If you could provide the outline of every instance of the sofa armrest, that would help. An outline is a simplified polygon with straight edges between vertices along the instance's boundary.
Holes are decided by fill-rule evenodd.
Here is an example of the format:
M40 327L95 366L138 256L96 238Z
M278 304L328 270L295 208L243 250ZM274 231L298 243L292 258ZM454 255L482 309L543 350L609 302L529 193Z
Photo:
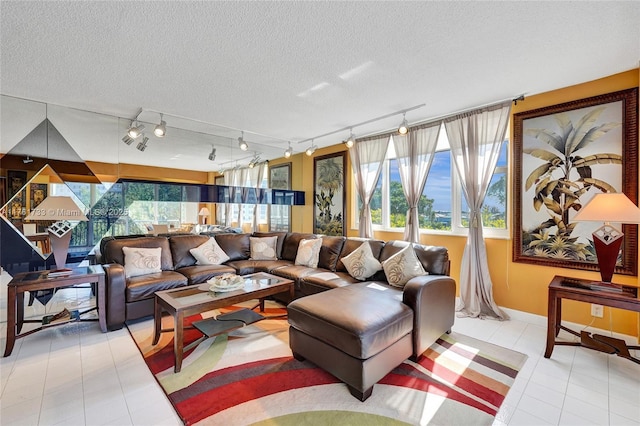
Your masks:
M112 330L122 329L126 318L125 294L126 290L126 281L124 267L116 263L102 265L105 272L106 296L106 313L107 329Z
M414 312L413 349L413 355L416 359L444 333L450 331L455 319L455 303L456 285L453 279L444 275L426 275L413 278L405 285L403 292L403 302L412 308Z

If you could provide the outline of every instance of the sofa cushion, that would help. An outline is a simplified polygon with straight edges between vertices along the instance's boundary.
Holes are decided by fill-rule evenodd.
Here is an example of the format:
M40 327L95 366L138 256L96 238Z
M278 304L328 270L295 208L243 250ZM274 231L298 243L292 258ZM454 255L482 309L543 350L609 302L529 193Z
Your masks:
M146 248L124 247L122 248L124 255L124 269L126 278L159 272L161 271L161 248Z
M257 260L277 260L277 236L272 236L268 237L250 237L250 259Z
M373 257L379 259L382 250L385 244L382 240L369 239L357 237L348 237L345 241L339 258L336 265L336 272L348 272L345 265L342 261L342 259L350 254L366 241L369 243L372 253Z
M258 272L268 272L270 273L279 268L293 265L293 262L281 260L257 260L248 259L244 260L228 261L226 265L234 268L236 274L241 275L246 275Z
M342 261L347 269L347 270L351 276L359 280L363 281L372 276L378 271L382 270L382 266L378 260L373 256L369 242L365 241L363 244L347 256L342 258Z
M322 236L322 245L320 249L318 264L318 267L334 271L346 237L338 236Z
M188 280L188 285L203 283L215 276L227 273L236 274L235 269L226 265L193 265L191 266L186 266L179 269L177 271L185 276Z
M196 264L196 260L190 252L189 250L199 246L208 241L209 237L202 235L195 235L191 234L187 235L169 236L169 242L175 270L185 266L191 266Z
M306 240L300 240L298 251L295 260L295 265L306 266L313 268L318 267L319 255L322 244L322 239L310 239Z
M379 286L372 286L368 283L359 283L300 298L290 303L287 308L289 322L293 327L358 359L367 359L375 355L411 332L413 328L413 312L410 307L398 300L397 296L401 297L401 290ZM380 293L393 293L388 295Z
M229 256L222 250L214 238L210 237L206 242L195 248L190 249L189 251L196 260L196 265L219 265L229 260Z
M314 234L298 233L288 233L284 241L280 258L284 260L295 261L300 241L304 239L310 239L317 238Z
M410 244L383 262L382 264L388 283L395 287L403 288L406 283L412 278L418 276L425 275L426 273L416 255L412 245Z
M325 272L316 270L316 272L302 277L299 281L299 290L302 295L309 295L335 288L354 284L360 282L349 275L349 274L341 272Z
M225 253L229 256L230 260L241 260L250 258L250 234L220 234L215 236L216 241Z
M183 275L174 271L162 271L160 272L133 277L127 280L127 284L125 292L126 301L129 303L146 299L153 298L155 292L165 290L186 286L188 282L187 278Z
M161 260L161 270L165 271L169 271L173 270L173 262L169 242L167 237L140 237L136 236L131 238L117 238L111 239L104 244L102 255L104 263L117 263L124 266L125 262L122 247L155 248L159 247L162 249Z

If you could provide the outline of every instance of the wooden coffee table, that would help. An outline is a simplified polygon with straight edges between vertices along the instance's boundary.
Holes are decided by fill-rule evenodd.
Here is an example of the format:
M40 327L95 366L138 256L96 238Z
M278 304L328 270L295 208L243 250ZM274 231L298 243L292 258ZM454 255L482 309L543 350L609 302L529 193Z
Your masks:
M184 321L185 317L255 299L259 300L260 312L264 312L264 297L288 291L292 300L294 296L294 281L265 273L256 273L245 276L245 287L229 292L213 292L209 290L209 284L205 283L181 288L156 292L154 299L154 345L158 343L161 333L170 331L174 331L174 355L175 361L174 372L180 372L182 364L184 351L207 338L230 331L265 318L261 315L251 310L230 313L193 324L204 334L203 338L184 348ZM161 324L163 310L171 314L174 320L174 329L162 329Z

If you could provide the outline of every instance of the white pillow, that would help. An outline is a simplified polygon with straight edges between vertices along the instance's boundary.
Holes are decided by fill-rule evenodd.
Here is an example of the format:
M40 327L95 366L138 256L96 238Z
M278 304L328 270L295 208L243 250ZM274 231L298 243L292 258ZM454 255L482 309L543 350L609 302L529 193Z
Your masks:
M196 260L196 265L218 265L223 263L230 259L230 258L221 248L212 236L209 240L197 247L189 250Z
M154 273L161 272L161 248L145 248L123 247L125 277L127 278Z
M305 239L300 241L295 261L295 265L307 266L309 267L316 268L318 264L319 258L319 254L322 243L322 239L318 238L316 239Z
M251 260L277 260L277 236L272 236L270 237L250 237L250 244Z
M378 260L373 255L369 242L365 241L355 250L347 256L341 259L350 275L359 280L365 280L373 275L378 271L382 270L382 266Z
M393 286L401 288L412 278L427 274L421 264L414 251L412 244L410 244L383 262L382 264L388 283Z

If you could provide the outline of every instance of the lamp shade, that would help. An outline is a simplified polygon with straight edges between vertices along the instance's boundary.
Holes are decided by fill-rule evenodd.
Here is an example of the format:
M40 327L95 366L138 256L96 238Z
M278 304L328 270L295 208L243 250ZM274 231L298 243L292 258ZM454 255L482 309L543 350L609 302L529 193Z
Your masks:
M36 221L40 220L47 221L59 221L63 220L74 221L88 221L88 219L71 197L65 196L50 196L45 199L25 217L25 220L29 220Z
M594 196L576 215L573 219L575 221L587 221L608 222L632 224L636 224L640 223L640 209L623 193L601 193Z
M209 216L210 214L210 212L208 208L206 207L202 207L199 212L198 215L201 216Z

